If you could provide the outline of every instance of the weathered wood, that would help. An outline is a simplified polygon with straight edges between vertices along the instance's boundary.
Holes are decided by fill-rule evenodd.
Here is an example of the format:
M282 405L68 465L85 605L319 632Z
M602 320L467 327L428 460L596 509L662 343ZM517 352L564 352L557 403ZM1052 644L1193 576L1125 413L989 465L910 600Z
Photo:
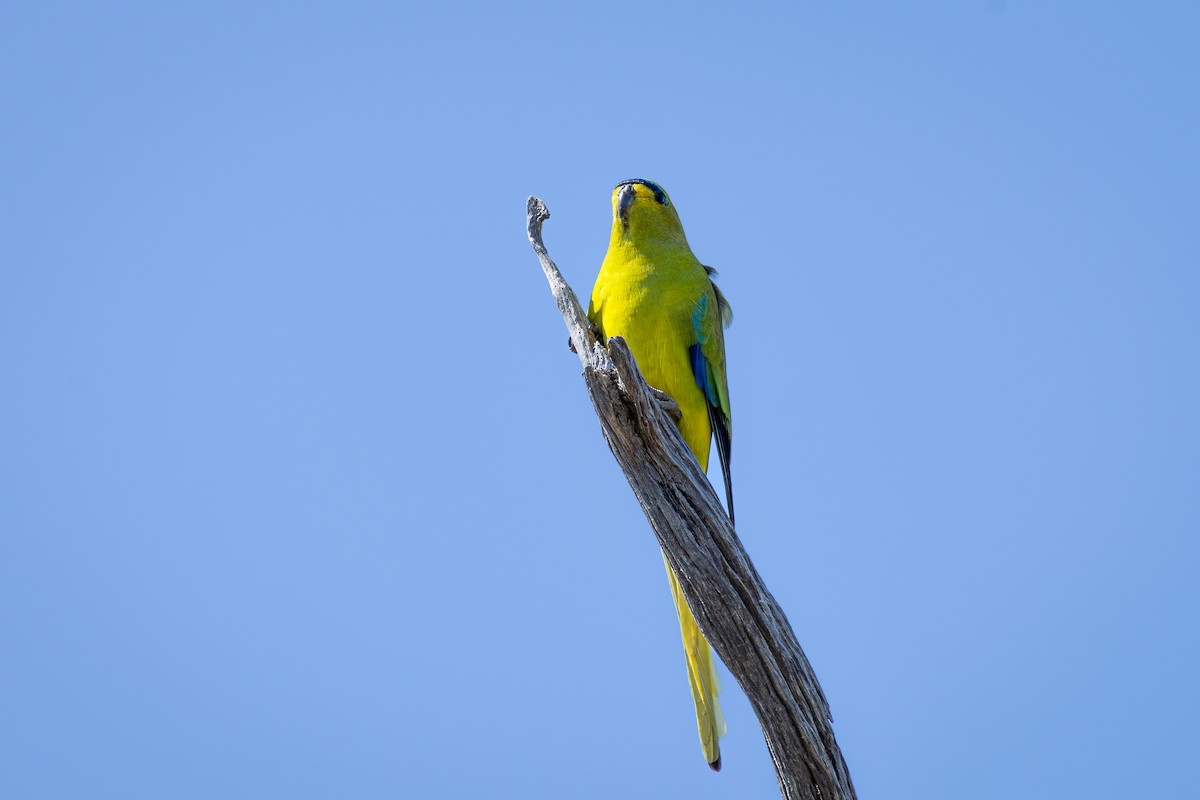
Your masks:
M527 235L538 256L583 367L584 380L605 437L653 529L703 633L747 695L759 719L784 800L855 800L851 778L834 736L827 701L783 611L762 582L700 466L685 444L662 393L647 386L626 343L619 337L609 339L607 349L597 339L580 304L544 247L540 228L550 214L541 200L530 196L527 205Z

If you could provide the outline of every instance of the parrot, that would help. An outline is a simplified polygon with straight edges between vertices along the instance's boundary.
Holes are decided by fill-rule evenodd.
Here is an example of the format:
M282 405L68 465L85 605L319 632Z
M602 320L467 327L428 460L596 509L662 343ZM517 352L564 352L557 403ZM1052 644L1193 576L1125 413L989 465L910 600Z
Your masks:
M731 307L713 280L717 271L702 264L691 251L678 214L667 193L654 181L637 178L622 181L613 189L611 238L590 298L588 317L603 342L617 335L625 339L646 382L674 400L682 415L678 424L683 438L703 470L707 470L712 439L716 439L730 520L734 518L730 464L731 422L723 332L732 320ZM712 649L701 633L682 592L679 580L664 556L672 596L678 615L690 685L704 759L715 772L721 769L719 740L727 731L718 699L720 688Z

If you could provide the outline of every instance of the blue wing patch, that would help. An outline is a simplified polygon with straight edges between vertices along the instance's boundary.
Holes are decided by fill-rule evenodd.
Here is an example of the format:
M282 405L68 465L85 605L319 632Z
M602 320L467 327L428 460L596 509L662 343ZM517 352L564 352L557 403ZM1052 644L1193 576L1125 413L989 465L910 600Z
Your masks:
M709 403L719 406L719 400L717 396L715 387L710 380L707 360L703 354L702 347L707 338L704 332L702 323L708 308L708 295L704 294L696 304L692 316L694 333L697 343L690 346L689 351L694 377L698 386L704 393Z

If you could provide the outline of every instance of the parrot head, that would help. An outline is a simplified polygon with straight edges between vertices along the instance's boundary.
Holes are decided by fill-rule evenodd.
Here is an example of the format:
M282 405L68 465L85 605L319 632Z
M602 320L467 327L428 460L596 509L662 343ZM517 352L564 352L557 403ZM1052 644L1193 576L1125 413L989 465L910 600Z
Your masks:
M686 241L680 219L666 192L657 184L648 180L637 178L623 181L615 187L612 198L613 210L613 233L623 239L674 239Z

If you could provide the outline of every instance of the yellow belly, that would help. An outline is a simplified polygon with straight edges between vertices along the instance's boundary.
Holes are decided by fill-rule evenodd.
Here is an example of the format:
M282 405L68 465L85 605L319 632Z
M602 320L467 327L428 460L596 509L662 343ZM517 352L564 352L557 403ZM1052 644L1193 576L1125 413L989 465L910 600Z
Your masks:
M707 278L701 266L699 273L700 282L667 280L653 274L611 275L612 270L603 269L594 289L589 317L605 337L622 336L632 351L643 376L650 385L663 391L679 405L682 415L680 426L684 439L702 467L707 470L711 436L706 398L696 383L688 350L696 341L692 316L698 299L709 291Z

